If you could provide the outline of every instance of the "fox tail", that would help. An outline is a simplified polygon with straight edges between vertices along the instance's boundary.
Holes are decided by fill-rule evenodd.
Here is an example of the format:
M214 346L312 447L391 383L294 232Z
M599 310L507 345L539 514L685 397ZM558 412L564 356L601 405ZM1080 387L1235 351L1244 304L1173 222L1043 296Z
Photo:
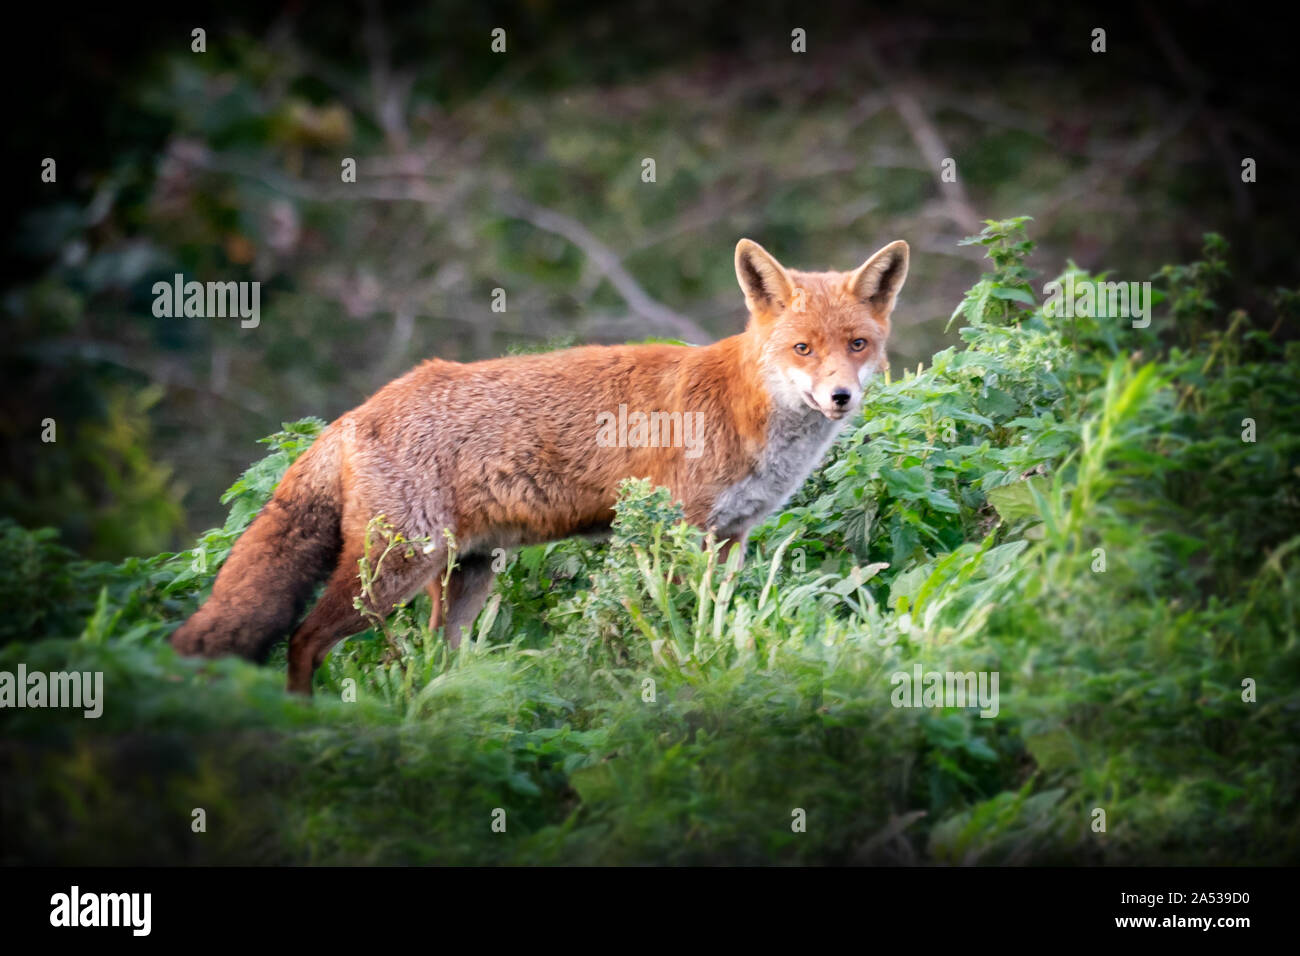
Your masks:
M315 587L336 565L341 549L341 516L342 506L337 443L332 435L324 434L290 467L270 500L235 544L216 578L210 598L171 636L172 646L181 654L211 657L238 655L261 663L273 645L294 627Z

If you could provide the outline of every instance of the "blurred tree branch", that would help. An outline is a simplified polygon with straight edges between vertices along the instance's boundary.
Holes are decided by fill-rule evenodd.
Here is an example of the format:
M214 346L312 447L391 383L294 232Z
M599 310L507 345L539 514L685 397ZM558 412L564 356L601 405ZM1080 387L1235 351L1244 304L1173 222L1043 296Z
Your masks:
M896 111L908 129L928 168L935 177L948 214L967 235L979 232L981 222L970 202L960 177L948 184L941 179L942 161L954 157L917 99L907 87L891 82L889 76L870 41L864 38L861 42L861 51L864 61L876 79L889 95Z
M713 337L689 318L671 309L649 296L622 264L620 257L577 220L556 211L539 206L513 194L504 194L498 201L498 206L506 215L523 220L542 230L561 236L580 248L617 291L634 313L663 331L671 331L685 340L700 344L712 341Z

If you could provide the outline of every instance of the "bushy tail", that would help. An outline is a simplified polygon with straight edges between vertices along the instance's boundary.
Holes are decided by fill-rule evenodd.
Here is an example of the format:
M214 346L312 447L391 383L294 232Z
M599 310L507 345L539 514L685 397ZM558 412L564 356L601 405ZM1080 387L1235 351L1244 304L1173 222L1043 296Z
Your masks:
M239 655L258 662L265 660L270 648L293 628L314 588L335 567L341 548L341 492L333 436L324 435L288 469L275 494L236 543L216 578L211 596L171 637L172 646L181 654L209 656Z

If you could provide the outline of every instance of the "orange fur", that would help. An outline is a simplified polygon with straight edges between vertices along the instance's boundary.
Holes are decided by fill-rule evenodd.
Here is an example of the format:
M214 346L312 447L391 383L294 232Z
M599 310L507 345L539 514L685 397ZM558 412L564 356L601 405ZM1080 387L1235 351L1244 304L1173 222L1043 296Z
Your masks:
M445 615L448 638L457 644L490 590L493 552L608 529L620 481L643 476L672 490L690 520L742 545L749 528L794 491L859 401L866 376L884 368L890 313L907 271L907 244L892 242L851 274L788 271L758 245L743 239L736 250L736 271L751 314L745 331L707 346L641 345L592 347L461 364L432 358L334 421L287 472L273 498L235 546L215 582L211 598L172 638L178 651L194 654L238 653L258 660L293 624L316 583L329 577L322 598L290 639L289 689L310 693L312 674L334 643L366 626L352 599L360 593L357 566L368 522L379 513L410 538L429 537L434 547L387 562L374 598L384 611L435 581L447 564L444 528L453 533L458 556L445 599L435 598L435 627ZM598 440L600 416L617 416L621 404L632 412L695 414L701 440L696 447L607 447Z

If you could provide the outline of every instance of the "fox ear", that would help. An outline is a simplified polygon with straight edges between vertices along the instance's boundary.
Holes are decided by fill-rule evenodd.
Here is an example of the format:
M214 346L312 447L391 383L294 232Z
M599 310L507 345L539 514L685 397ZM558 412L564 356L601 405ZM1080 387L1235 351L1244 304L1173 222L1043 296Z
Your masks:
M901 288L907 275L909 260L909 246L905 241L897 240L883 247L848 277L846 285L850 293L865 303L875 308L878 313L886 316L892 311L897 294Z
M792 296L793 284L788 273L775 258L756 242L743 237L738 243L735 252L735 267L738 280L750 310L755 316L761 317L774 315L784 310Z

